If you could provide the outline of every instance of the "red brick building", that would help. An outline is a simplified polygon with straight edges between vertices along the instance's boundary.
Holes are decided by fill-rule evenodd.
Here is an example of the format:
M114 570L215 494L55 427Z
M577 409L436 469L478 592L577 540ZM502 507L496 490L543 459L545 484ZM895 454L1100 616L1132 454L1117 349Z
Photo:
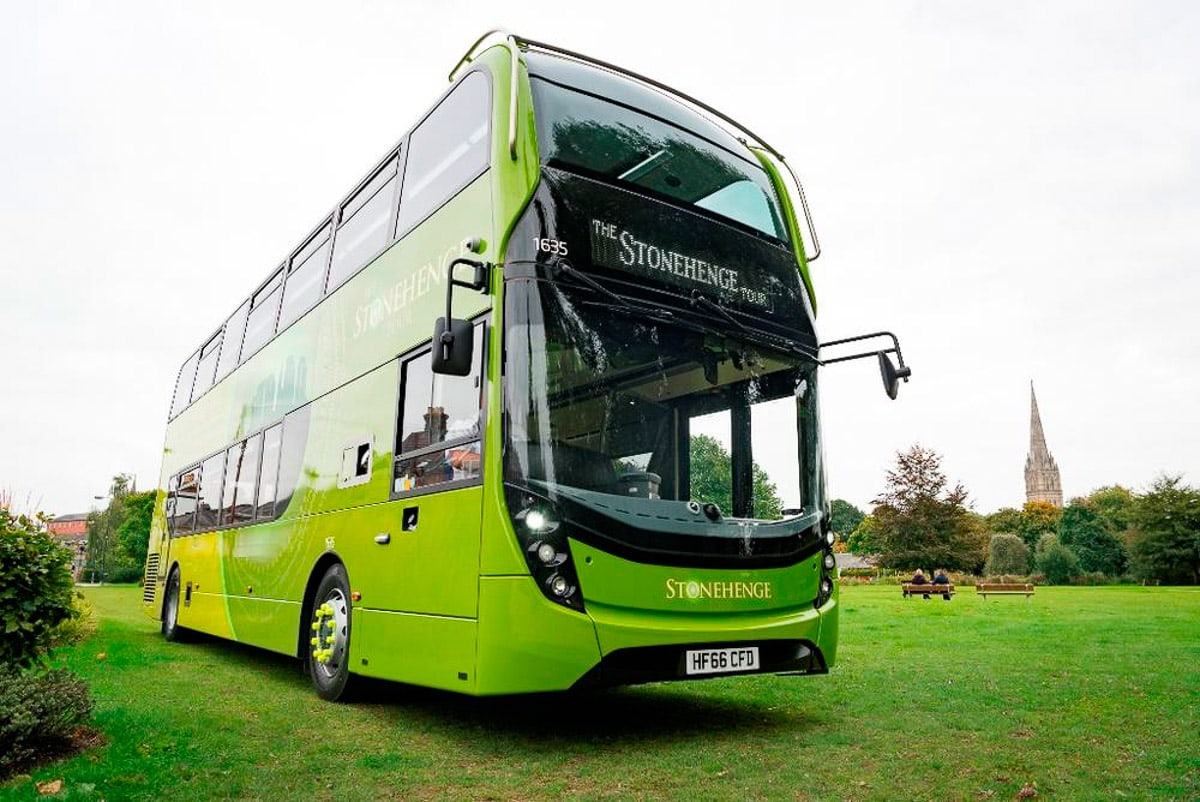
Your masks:
M68 546L73 552L72 574L78 578L85 561L87 542L87 525L88 513L81 514L71 514L59 516L47 522L47 531L64 545Z

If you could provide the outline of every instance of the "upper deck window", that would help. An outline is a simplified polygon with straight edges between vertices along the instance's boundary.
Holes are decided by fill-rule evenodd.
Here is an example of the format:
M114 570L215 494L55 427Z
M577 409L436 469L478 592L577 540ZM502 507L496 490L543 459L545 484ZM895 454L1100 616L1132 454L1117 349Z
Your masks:
M545 163L586 174L679 204L705 210L778 240L787 241L787 232L770 179L749 150L727 135L716 134L709 122L652 91L621 81L619 101L536 77L532 85L541 158ZM696 125L684 127L689 115L695 118ZM606 85L588 89L606 90Z
M342 206L339 226L335 239L331 266L327 282L327 292L335 288L388 244L390 237L390 225L397 174L397 161L393 157Z
M292 257L290 269L286 280L277 330L281 331L314 305L321 298L330 252L330 224L326 224Z
M487 79L478 71L464 77L461 82L411 134L399 209L399 232L403 233L426 217L485 170L489 163L490 88Z
M251 301L251 309L247 322L241 352L241 361L244 361L258 351L273 335L280 303L283 272L281 268L269 281L254 294Z
M172 406L169 417L173 418L181 412L188 405L191 395L191 390L195 377L200 353L196 352L185 362L179 373Z

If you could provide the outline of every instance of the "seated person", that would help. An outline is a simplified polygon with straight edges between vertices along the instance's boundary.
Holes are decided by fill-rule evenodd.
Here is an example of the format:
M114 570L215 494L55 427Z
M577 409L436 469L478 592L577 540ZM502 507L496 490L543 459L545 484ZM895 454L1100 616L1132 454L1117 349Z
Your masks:
M922 569L917 568L909 584L918 585L925 585L929 583ZM930 597L928 593L924 593L923 598L928 600Z
M945 570L940 568L935 571L933 582L934 585L948 585L952 584ZM949 601L952 596L948 593L943 593L943 599Z

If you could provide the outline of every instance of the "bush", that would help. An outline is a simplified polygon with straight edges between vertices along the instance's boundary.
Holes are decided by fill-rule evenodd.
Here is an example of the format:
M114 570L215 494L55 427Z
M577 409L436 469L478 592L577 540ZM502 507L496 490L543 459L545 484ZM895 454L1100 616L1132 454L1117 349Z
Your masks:
M1057 537L1051 534L1046 534L1039 538L1035 560L1038 570L1042 572L1050 584L1060 585L1066 584L1074 577L1080 574L1079 562L1078 558L1072 550L1059 542Z
M127 559L119 559L109 572L106 578L107 582L115 584L128 583L140 583L143 578L144 570L142 565L138 565Z
M1031 554L1027 545L1016 534L996 534L991 537L989 548L989 553L983 573L988 576L1007 574L1024 574L1028 572Z
M96 624L93 607L87 599L80 594L76 594L73 605L75 609L75 614L58 625L53 631L50 644L51 648L55 648L72 645L83 641L90 637L96 631Z
M56 670L47 672L0 672L0 745L0 779L7 777L35 759L39 760L70 749L73 738L90 716L93 702L85 683L69 671Z
M76 615L74 604L75 593L70 572L71 553L43 530L37 520L0 508L0 669L27 667L38 661L50 647L56 627Z

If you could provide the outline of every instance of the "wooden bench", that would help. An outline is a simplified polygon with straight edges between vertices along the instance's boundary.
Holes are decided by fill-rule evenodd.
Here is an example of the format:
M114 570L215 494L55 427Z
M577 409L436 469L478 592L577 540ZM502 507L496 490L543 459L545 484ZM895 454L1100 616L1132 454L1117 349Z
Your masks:
M1005 583L977 583L975 587L978 595L986 598L989 595L1024 595L1027 599L1033 595L1035 591L1035 586L1031 584Z
M956 593L954 585L950 584L937 585L932 583L922 584L902 583L903 598L918 595L947 595L952 596Z

